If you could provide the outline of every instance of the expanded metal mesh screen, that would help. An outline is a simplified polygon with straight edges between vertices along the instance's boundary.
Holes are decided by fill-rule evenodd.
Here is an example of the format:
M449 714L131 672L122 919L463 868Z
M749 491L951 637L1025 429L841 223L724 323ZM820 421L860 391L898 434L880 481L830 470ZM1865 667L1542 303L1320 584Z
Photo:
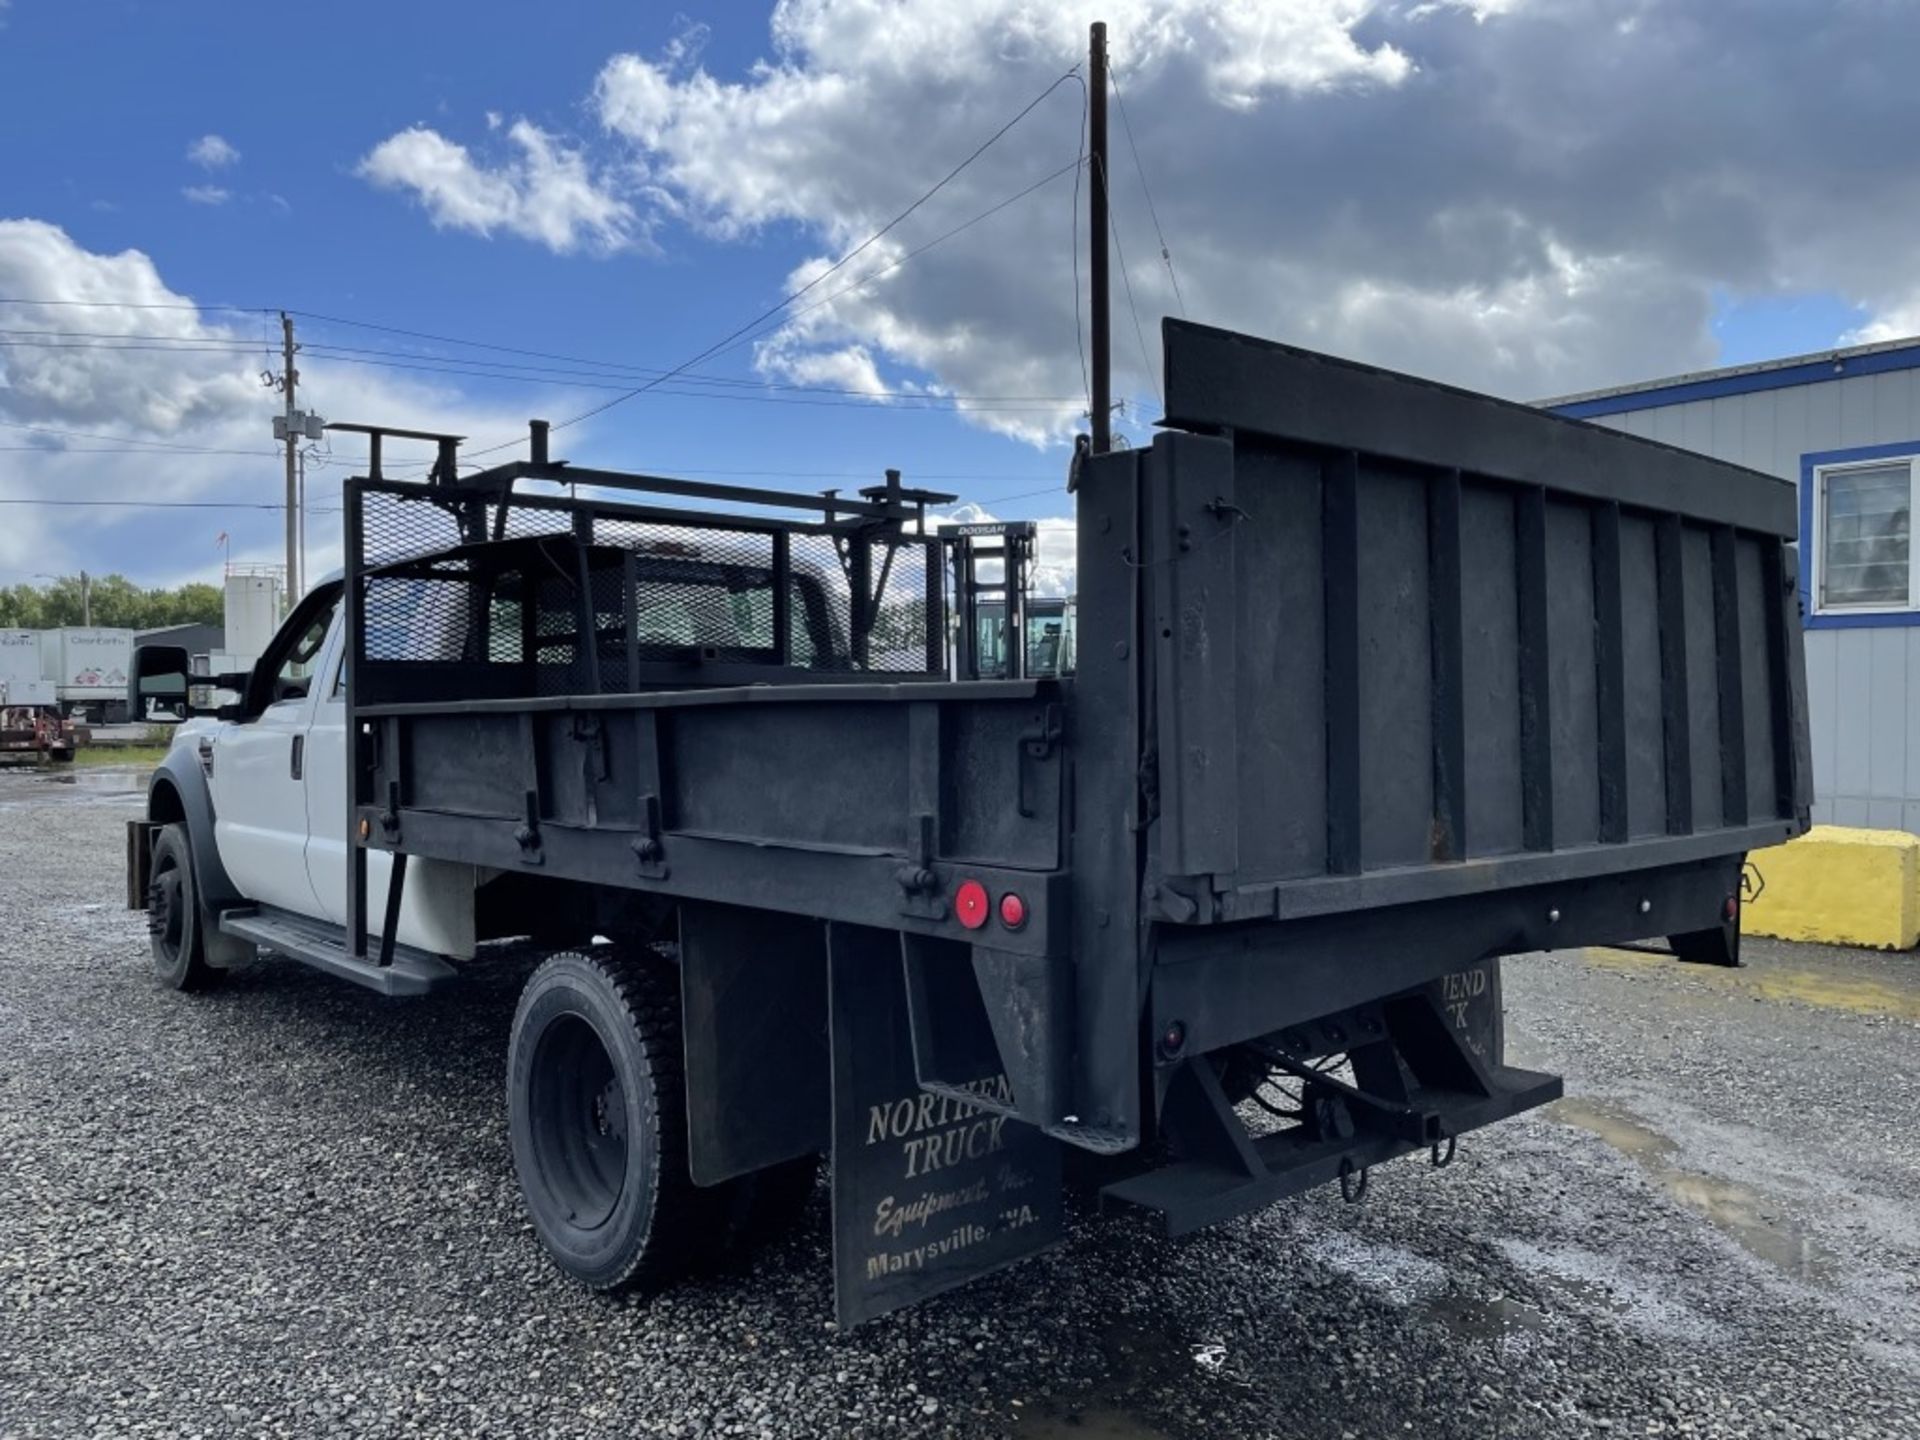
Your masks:
M377 663L383 676L368 704L408 687L399 667L431 669L436 684L493 697L609 693L704 682L699 670L753 666L823 673L934 677L945 673L942 596L928 575L935 537L839 534L765 521L691 515L686 522L542 507L539 498L517 497L501 518L497 502L408 486L362 487L360 511L361 661ZM868 598L863 611L856 598L860 578Z

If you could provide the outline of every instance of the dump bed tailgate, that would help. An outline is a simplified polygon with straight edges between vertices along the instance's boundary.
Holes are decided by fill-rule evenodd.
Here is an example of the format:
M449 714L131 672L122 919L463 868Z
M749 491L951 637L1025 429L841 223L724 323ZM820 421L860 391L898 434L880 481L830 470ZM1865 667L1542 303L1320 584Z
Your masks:
M1168 424L1140 464L1139 571L1152 774L1141 804L1157 814L1160 918L1196 922L1329 913L1686 862L1778 842L1805 829L1810 796L1795 570L1794 487L1776 478L1506 402L1200 326L1167 322Z

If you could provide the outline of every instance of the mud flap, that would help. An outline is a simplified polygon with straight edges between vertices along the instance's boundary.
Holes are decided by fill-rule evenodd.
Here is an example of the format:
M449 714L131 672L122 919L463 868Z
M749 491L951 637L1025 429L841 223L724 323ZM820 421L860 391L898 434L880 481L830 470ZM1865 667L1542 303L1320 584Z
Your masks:
M832 1057L832 1185L836 1316L843 1330L935 1295L1049 1248L1063 1237L1060 1144L1019 1120L921 1090L916 1079L899 936L891 932L834 924L829 927L829 1008ZM981 1074L961 1083L1003 1104L1011 1097L1004 1074Z
M1477 961L1474 965L1447 974L1424 987L1460 1041L1485 1067L1496 1068L1504 1064L1504 1015L1500 958L1496 956Z

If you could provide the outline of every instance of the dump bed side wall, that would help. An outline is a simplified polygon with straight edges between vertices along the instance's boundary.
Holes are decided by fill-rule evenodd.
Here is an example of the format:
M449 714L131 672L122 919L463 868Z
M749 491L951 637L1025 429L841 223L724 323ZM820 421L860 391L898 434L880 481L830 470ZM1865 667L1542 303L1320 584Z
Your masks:
M1770 477L1492 400L1194 326L1168 325L1169 409L1181 423L1221 433L1162 435L1147 458L1145 577L1158 735L1159 871L1176 881L1200 920L1309 913L1730 853L1795 834L1805 825L1804 692L1790 549L1795 519L1792 488Z

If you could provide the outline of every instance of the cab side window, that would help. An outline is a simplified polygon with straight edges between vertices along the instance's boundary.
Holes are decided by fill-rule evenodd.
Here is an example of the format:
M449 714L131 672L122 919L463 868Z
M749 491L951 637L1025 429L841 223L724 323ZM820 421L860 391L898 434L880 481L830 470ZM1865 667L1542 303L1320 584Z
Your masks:
M325 643L338 603L315 614L311 621L296 637L283 657L274 677L270 703L303 698L309 693L315 666Z

